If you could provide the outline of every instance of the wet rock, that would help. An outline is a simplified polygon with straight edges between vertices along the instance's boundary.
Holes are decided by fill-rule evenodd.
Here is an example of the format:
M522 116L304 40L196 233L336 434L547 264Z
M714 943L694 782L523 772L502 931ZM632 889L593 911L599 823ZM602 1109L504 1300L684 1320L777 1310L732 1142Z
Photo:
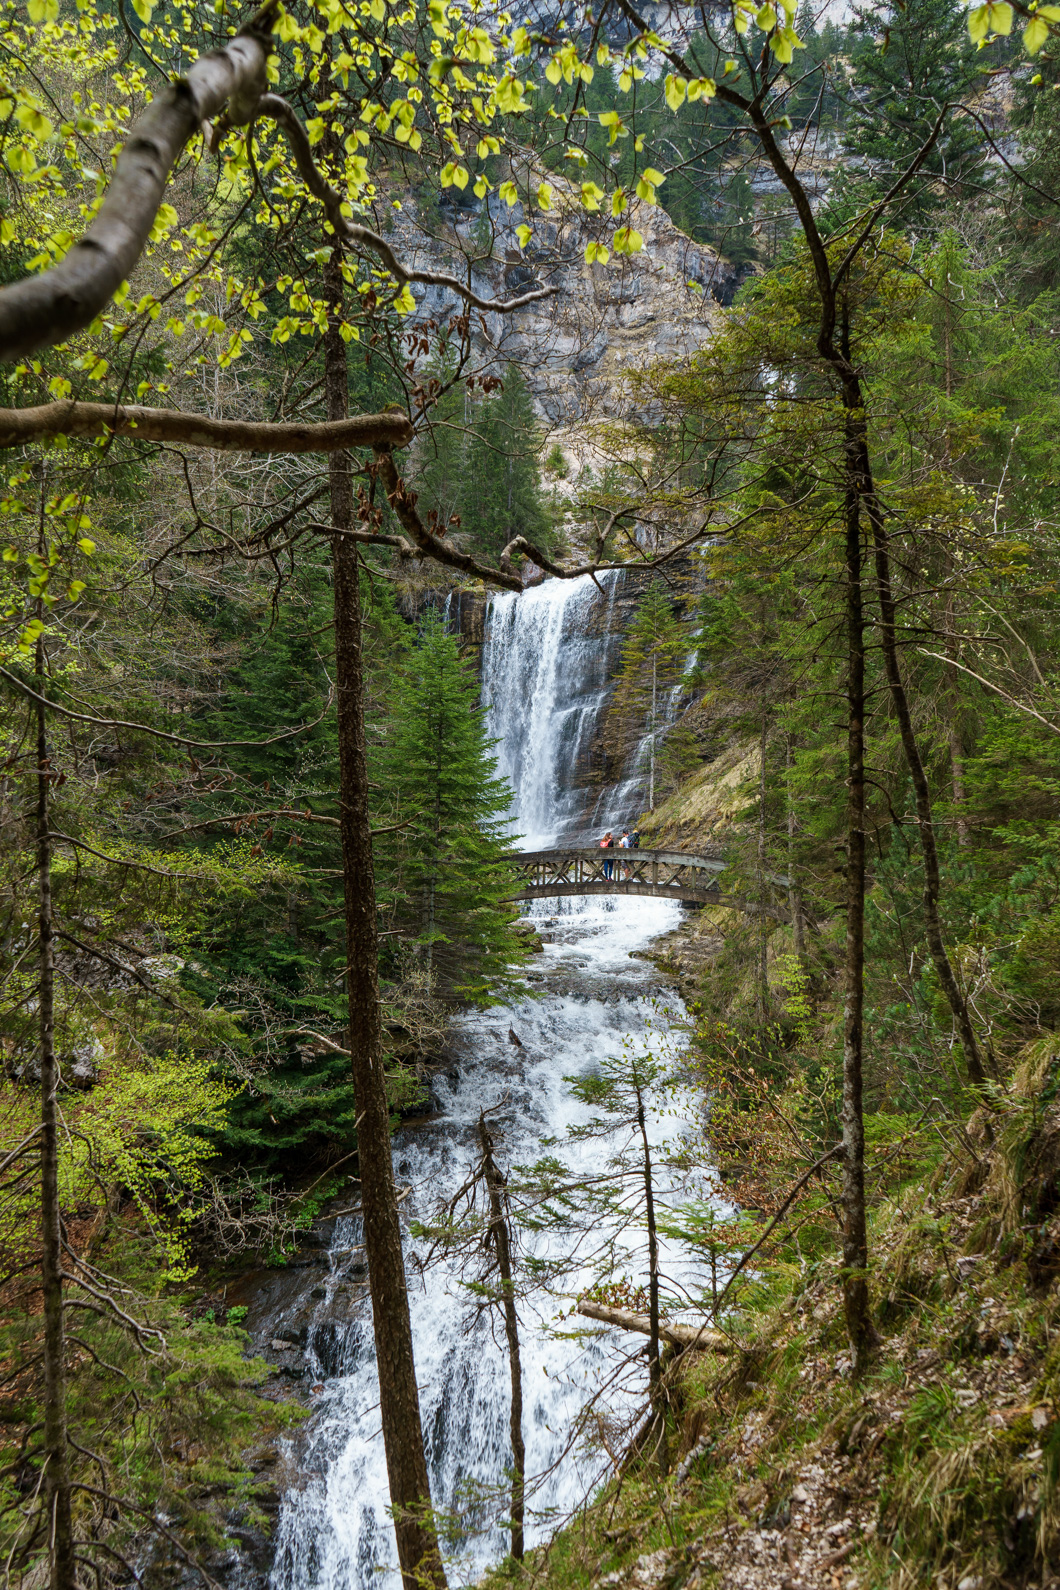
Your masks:
M274 1333L275 1340L284 1346L304 1347L307 1339L307 1327L303 1324L300 1328L293 1325L280 1326Z
M513 931L533 953L544 953L544 943L533 921L529 919L522 919L513 925Z

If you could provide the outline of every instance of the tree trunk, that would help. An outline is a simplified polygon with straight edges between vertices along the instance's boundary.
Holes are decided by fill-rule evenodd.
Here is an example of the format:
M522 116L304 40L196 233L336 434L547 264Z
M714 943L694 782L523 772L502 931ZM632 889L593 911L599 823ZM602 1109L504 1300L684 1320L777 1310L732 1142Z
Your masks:
M511 1556L520 1563L524 1557L525 1446L522 1429L522 1386L519 1332L511 1259L510 1233L505 1206L504 1181L492 1155L492 1143L484 1115L480 1115L479 1132L486 1183L490 1200L491 1230L501 1282L511 1384L510 1435L512 1450L511 1531Z
M761 908L759 912L759 968L758 985L759 1025L764 1026L767 1018L769 1002L768 977L768 937L766 927L766 776L767 718L764 712L761 721L758 833L757 837L758 889Z
M948 733L951 762L951 776L957 839L959 848L967 848L970 844L970 834L967 813L967 794L964 770L964 755L959 726L960 700L958 684L958 671L953 664L955 651L954 636L955 623L953 590L947 593L945 608L945 653L951 661L947 669L951 718Z
M687 1324L659 1322L660 1339L682 1348L690 1347L719 1352L729 1352L733 1347L732 1339L718 1331ZM628 1310L616 1308L582 1298L577 1301L577 1312L585 1317L612 1325L619 1329L647 1335L651 1333L650 1317Z
M881 614L881 641L884 664L906 761L914 788L920 843L924 866L924 914L927 939L935 970L947 999L962 1046L969 1081L978 1086L985 1081L981 1057L966 1003L946 950L939 909L941 887L940 871L929 786L914 729L897 651L895 603L893 593L887 537L878 503L873 492L866 500L873 531L877 585ZM867 470L867 453L863 471Z
M659 1255L655 1215L651 1155L646 1129L645 1108L638 1089L637 1121L642 1141L643 1173L649 1256L649 1388L657 1440L658 1467L664 1477L669 1471L668 1445L665 1417L665 1397L662 1376L660 1343L659 1294Z
M655 807L655 766L657 722L657 654L653 650L652 663L652 696L651 719L650 762L649 787L649 810L654 813Z
M865 669L864 624L859 496L854 482L848 486L846 509L846 593L848 657L847 686L848 738L847 885L842 1129L844 1150L842 1198L843 1229L844 1307L855 1376L865 1369L873 1340L867 1278L868 1256L865 1193L863 1094L864 907L866 873L864 743Z
M45 1497L48 1522L50 1590L75 1590L77 1582L67 1455L66 1389L61 1220L59 1201L59 1149L56 1092L59 1078L54 1045L54 950L51 882L52 854L49 809L50 767L47 746L46 708L41 700L37 705L37 859L39 898L39 1012L42 1130L41 1141L41 1279L43 1306L44 1431ZM44 648L41 638L36 645L36 691L42 698L45 691Z
M379 998L377 926L365 742L361 616L357 544L336 535L332 543L340 794L351 1064L359 1120L358 1145L364 1226L378 1366L381 1421L400 1566L405 1590L446 1585L432 1513L418 1399L400 1223L392 1164ZM348 402L346 347L340 335L342 276L335 258L324 278L331 308L325 343L325 382L328 420L345 418ZM354 527L354 492L349 454L335 453L328 458L332 523L337 529Z
M791 787L791 775L793 764L793 740L790 734L786 738L787 808L788 870L789 876L789 908L793 926L795 951L800 961L805 958L806 948L801 892L796 881L795 848L796 822L795 808Z

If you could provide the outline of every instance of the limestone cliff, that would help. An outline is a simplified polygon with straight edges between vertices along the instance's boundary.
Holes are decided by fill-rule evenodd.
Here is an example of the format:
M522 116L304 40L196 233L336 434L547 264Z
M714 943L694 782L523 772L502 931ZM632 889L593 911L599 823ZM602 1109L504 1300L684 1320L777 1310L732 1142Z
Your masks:
M479 355L501 367L510 359L522 366L542 418L549 428L566 432L594 421L619 419L631 411L621 378L625 371L653 360L689 354L710 339L717 325L718 305L731 301L741 273L712 250L694 242L676 228L662 208L636 202L627 219L643 236L644 248L632 256L613 256L606 265L586 263L585 246L611 230L575 202L571 185L549 174L553 193L550 211L526 214L521 203L511 208L493 193L483 203L457 195L455 202L435 208L409 201L392 215L388 240L415 267L453 270L454 254L462 255L474 289L490 300L516 296L536 286L556 287L555 295L510 314L473 314L472 328ZM459 309L454 295L445 289L416 287L418 323L443 320ZM524 223L532 225L533 236L525 251L520 249L516 230Z

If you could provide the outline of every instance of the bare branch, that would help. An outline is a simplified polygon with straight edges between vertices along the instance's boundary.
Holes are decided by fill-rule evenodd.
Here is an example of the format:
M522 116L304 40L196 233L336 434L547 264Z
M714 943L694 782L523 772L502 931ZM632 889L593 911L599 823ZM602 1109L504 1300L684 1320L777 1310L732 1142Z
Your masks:
M523 591L523 582L515 575L480 564L473 558L459 551L452 542L434 534L424 525L416 509L416 494L408 490L399 474L390 451L379 449L376 453L377 464L390 505L403 528L408 532L421 554L483 580L517 592Z
M536 289L512 299L500 300L483 299L469 284L446 272L409 268L400 261L384 238L374 231L342 216L342 197L326 180L314 161L308 136L292 106L279 95L269 93L262 96L255 113L266 115L276 122L287 138L299 173L309 190L325 207L328 219L337 237L356 247L369 250L378 257L400 286L411 283L446 287L471 305L487 312L509 313L558 293L560 289L555 285Z
M401 448L410 444L414 428L402 412L356 415L344 420L319 423L274 423L219 419L181 411L69 400L23 409L0 409L0 448L12 447L56 436L130 436L139 441L159 442L224 451L273 454L322 454L356 447L381 446ZM3 308L0 292L0 325Z
M1023 703L996 684L955 659L922 648L918 648L922 655L939 661L966 674L1000 697L1017 710L1033 718L1054 733L1060 734L1060 726L1048 719L1031 707Z
M107 728L123 728L161 740L199 750L211 751L231 747L260 748L294 737L317 725L327 714L333 701L333 691L330 691L324 709L317 718L260 741L226 741L204 742L157 729L143 723L76 712L53 699L41 697L16 675L0 666L0 676L24 696L36 703L43 702L48 709L68 719Z

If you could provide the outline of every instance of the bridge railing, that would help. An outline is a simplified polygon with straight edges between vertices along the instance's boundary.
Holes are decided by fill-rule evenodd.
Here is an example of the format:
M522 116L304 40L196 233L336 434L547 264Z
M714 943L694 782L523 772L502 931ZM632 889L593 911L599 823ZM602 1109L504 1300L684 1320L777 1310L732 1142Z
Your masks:
M723 894L718 877L726 868L726 863L718 858L666 850L602 848L597 846L557 846L543 851L516 853L511 858L522 886L514 898L527 899L579 894L616 893L640 894L668 897L692 903L730 903L739 910L760 909L777 914L766 904L747 901ZM788 879L770 876L769 883L787 888Z

